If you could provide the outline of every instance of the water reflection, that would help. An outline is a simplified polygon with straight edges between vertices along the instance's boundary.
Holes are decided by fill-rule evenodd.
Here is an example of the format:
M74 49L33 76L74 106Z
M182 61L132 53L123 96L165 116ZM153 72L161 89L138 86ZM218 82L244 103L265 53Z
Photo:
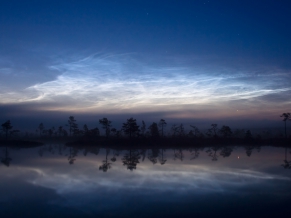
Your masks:
M58 153L59 155L63 155L64 153L65 152L70 148L68 147L64 144L51 144L51 143L44 146L41 146L38 151L39 156L43 157L45 153L48 153L53 154ZM69 155L67 154L66 154L67 156Z
M154 164L156 164L158 162L159 150L160 149L155 148L154 149L150 149L148 153L148 159Z
M200 151L202 151L205 149L202 147L203 148L197 147L193 148L190 148L189 151L191 155L191 160L197 159L199 157L200 153Z
M99 168L99 170L102 170L103 172L107 172L107 170L111 168L111 162L108 161L108 156L110 152L110 149L106 148L108 149L106 149L105 160L102 161L102 164ZM114 161L114 158L113 159Z
M250 157L254 149L256 149L258 153L259 152L260 152L261 147L260 146L248 145L246 146L244 146L246 153L247 156Z
M229 146L225 146L223 147L222 148L220 154L221 156L225 158L225 157L229 157L231 154L233 150L233 147Z
M166 163L167 159L165 159L165 154L163 153L167 150L165 149L161 149L161 152L159 152L159 161L161 165L164 165Z
M287 147L285 147L285 157L284 162L281 166L285 167L283 168L286 169L291 169L291 160L288 161L288 154ZM291 151L290 152L291 154Z
M70 215L95 216L106 217L109 213L112 217L125 216L133 216L148 217L177 215L178 210L181 216L192 217L194 208L201 216L212 216L216 214L207 209L211 203L217 212L219 210L230 217L237 211L242 211L242 217L249 215L253 216L254 211L261 212L261 208L279 208L291 199L290 183L291 179L290 168L290 149L281 147L232 146L228 145L223 146L172 148L141 148L131 145L125 150L117 146L110 148L94 146L76 146L68 147L62 144L47 144L42 147L23 149L2 146L1 161L4 165L0 168L1 176L0 191L6 195L0 195L0 203L5 202L10 205L11 211L16 211L16 205L20 205L27 201L28 196L33 199L26 206L32 210L33 206L28 205L36 205L61 216L68 210L74 211ZM247 205L252 211L245 212ZM20 200L15 201L15 192ZM27 210L21 213L28 214ZM36 202L42 202L41 206ZM224 206L228 205L228 211ZM28 194L25 190L30 190Z
M13 159L9 157L9 154L7 146L6 145L6 149L5 147L3 154L4 152L4 156L5 157L1 158L1 162L6 166L9 167L10 163L12 160Z
M125 153L122 159L123 165L127 166L127 170L128 169L131 171L135 169L136 169L136 167L139 162L139 160L141 156L140 157L140 152L136 149L129 149L128 152Z
M182 149L174 149L174 160L178 160L177 159L181 161L183 161L184 158L183 151Z
M142 161L144 161L145 155L146 153L149 155L147 156L149 161L153 163L151 164L161 163L159 164L163 165L165 164L167 160L165 156L166 149L162 149L154 148L155 149L150 149L149 148L148 153L146 149L141 150L140 153L143 156Z
M207 152L209 157L210 156L212 161L216 161L218 160L218 156L219 156L218 152L220 149L220 147L216 146L214 147L210 147L206 150L206 154Z
M105 148L94 146L67 146L63 144L47 144L38 148L37 152L40 157L44 157L47 155L56 155L67 157L67 160L70 165L76 164L77 159L80 152L85 157L89 154L100 155L104 157L101 161L101 165L99 165L99 170L105 172L112 168L114 162L118 163L118 159L121 153L122 155L121 162L131 171L137 169L137 165L141 162L144 162L146 159L154 165L158 163L164 166L167 162L167 156L170 156L174 161L177 160L182 161L186 158L189 160L197 160L202 154L206 154L212 161L218 161L220 156L224 158L229 158L236 149L244 148L246 157L251 158L254 150L259 154L261 150L261 146L250 145L240 146L221 146L199 147L187 148L189 149L175 148L168 149L162 148L138 149L133 146L126 150ZM20 149L19 148L7 147L2 148L1 163L8 167L10 166L12 159L10 155L9 149ZM284 148L284 157L283 164L279 164L285 169L291 169L291 161L287 155L291 152L288 146L284 147ZM105 153L100 154L100 150L104 150ZM243 157L243 155L239 155L236 157Z
M219 157L220 156L224 157L222 158L230 157L234 149L234 146L214 146L206 149L206 152L211 159L213 161L217 161ZM193 159L197 158L199 154L199 150L196 150L196 154L194 151L194 155Z
M70 147L69 149L69 153L68 158L69 164L75 164L73 163L77 160L76 159L79 149Z

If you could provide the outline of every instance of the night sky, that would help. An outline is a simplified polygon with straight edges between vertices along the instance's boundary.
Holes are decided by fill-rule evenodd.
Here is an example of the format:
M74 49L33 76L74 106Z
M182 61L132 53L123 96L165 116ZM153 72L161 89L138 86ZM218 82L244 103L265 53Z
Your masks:
M264 1L209 0L175 1L171 0L93 1L61 1L1 0L0 5L0 118L1 123L8 119L15 123L22 123L32 119L38 122L49 120L57 125L65 123L69 115L74 115L78 121L97 123L99 118L106 117L112 120L124 120L132 116L140 120L157 121L161 118L168 120L196 123L231 122L238 124L247 121L254 121L263 126L272 121L282 125L279 115L291 110L291 2L282 0Z

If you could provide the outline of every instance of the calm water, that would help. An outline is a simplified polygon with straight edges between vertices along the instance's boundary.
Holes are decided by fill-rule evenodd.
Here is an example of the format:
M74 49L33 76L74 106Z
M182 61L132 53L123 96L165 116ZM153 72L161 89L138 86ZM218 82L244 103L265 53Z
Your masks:
M2 163L0 167L0 217L50 217L54 216L63 217L122 217L158 217L162 216L171 217L208 217L212 216L235 217L258 216L277 216L289 214L291 195L291 170L288 163L291 159L290 150L280 147L222 147L218 148L212 147L193 149L151 149L119 150L90 147L83 149L72 148L61 145L46 145L38 148L20 149L0 147L0 155Z

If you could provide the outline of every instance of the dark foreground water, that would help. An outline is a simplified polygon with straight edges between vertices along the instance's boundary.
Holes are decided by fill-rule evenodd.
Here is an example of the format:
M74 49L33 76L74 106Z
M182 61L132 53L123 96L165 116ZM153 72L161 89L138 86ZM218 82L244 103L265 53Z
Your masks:
M0 217L165 217L277 217L290 215L291 193L291 172L289 164L291 155L289 150L282 147L262 147L244 146L212 147L185 149L138 149L124 150L104 149L90 146L85 149L67 147L63 145L46 145L38 148L19 149L0 147L1 164L0 169Z

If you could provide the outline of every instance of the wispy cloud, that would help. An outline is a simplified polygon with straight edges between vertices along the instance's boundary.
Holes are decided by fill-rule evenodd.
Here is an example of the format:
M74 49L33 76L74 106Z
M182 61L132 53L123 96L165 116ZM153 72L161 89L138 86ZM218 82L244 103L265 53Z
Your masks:
M168 59L154 60L149 58L145 59L132 54L110 55L104 55L97 54L86 57L75 58L75 61L69 61L55 60L59 63L47 67L52 71L58 71L59 75L53 80L32 85L21 92L0 93L1 103L29 102L50 102L52 106L51 109L55 108L63 110L70 110L73 106L75 109L92 110L103 110L107 108L114 110L132 109L141 111L145 108L165 107L166 110L175 105L198 105L228 102L228 101L250 99L265 96L284 93L291 90L290 86L286 81L290 80L291 76L290 72L279 69L272 69L265 67L250 66L240 69L216 65L211 66L204 60L197 61L193 64L190 60L179 63L173 59Z

